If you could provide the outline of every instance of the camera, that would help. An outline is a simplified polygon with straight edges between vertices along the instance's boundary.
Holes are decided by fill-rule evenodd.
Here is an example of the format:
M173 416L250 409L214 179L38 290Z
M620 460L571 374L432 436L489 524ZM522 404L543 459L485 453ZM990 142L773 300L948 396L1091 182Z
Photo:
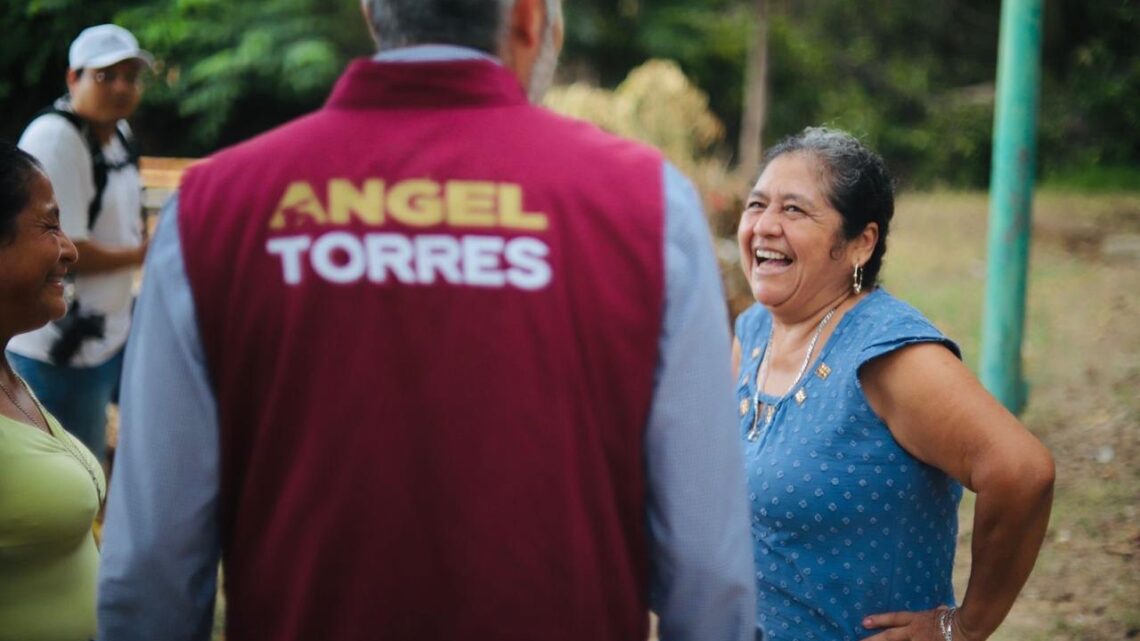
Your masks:
M105 316L100 314L84 314L80 308L78 300L73 300L65 316L54 322L59 331L60 335L52 345L49 351L49 355L53 363L58 366L67 366L86 340L103 337L105 329Z

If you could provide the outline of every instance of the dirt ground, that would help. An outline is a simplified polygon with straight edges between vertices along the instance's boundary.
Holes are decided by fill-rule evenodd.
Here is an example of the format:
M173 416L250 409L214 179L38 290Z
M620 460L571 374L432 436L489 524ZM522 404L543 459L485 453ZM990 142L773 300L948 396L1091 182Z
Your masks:
M1038 564L1007 621L992 638L1003 641L1065 640L1102 641L1140 638L1140 438L1140 196L1096 197L1043 193L1035 201L1023 371L1030 386L1029 400L1021 419L1051 448L1058 466L1053 518ZM983 195L940 194L904 197L899 204L896 234L888 254L887 285L923 309L963 346L968 364L977 368L984 278L986 200ZM968 576L973 500L969 494L963 503L956 580L960 599Z

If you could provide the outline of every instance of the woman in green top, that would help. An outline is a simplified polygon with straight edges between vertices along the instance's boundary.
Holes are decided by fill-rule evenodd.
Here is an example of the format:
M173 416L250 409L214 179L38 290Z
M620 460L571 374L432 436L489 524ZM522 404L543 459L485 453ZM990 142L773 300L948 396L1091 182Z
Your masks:
M13 371L5 358L0 361L0 628L0 641L83 641L95 635L95 582L98 557L91 525L106 492L102 469L88 450L41 407L24 382ZM0 346L6 346L11 336L38 328L63 316L67 308L64 296L64 278L77 257L76 248L59 227L59 212L50 182L35 158L7 143L0 143Z

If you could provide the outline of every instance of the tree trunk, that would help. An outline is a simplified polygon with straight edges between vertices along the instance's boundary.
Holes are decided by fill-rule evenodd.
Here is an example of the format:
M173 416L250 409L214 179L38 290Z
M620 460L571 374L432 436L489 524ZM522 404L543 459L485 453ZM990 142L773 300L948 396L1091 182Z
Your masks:
M739 145L738 170L746 175L756 172L761 161L763 128L765 119L767 79L767 0L752 0L755 24L755 32L752 41L751 52L746 66L744 90L744 100Z

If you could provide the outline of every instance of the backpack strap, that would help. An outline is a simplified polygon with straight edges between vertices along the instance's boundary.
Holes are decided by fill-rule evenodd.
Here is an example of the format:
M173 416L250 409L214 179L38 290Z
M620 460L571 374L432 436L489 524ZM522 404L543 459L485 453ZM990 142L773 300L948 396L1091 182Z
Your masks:
M95 194L88 208L88 230L92 230L102 210L102 197L107 185L109 172L120 170L127 166L138 167L139 153L132 137L120 126L115 126L115 133L128 153L127 161L119 163L109 163L103 154L102 146L85 120L74 112L61 106L66 104L63 100L57 102L39 112L34 117L50 114L61 116L71 124L85 140L91 157Z

